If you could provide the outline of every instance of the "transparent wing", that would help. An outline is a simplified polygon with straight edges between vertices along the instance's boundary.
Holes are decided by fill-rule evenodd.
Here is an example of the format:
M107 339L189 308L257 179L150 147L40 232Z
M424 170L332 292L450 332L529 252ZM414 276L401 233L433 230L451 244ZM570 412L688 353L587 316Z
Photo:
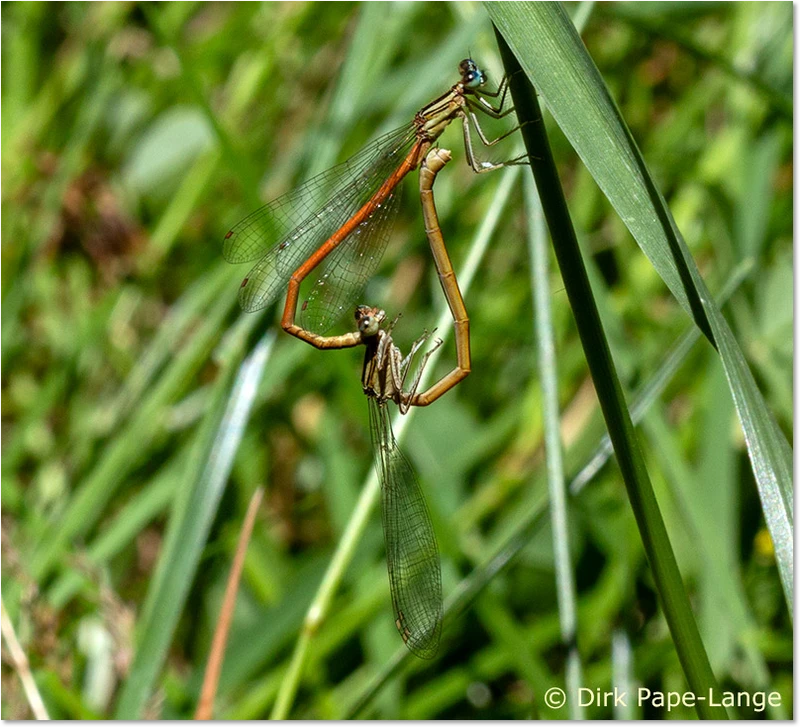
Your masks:
M348 220L374 193L401 162L415 138L413 126L407 126L376 139L347 161L314 177L296 189L256 211L232 228L225 237L223 253L228 262L238 263L259 260L242 283L239 302L246 311L255 311L272 303L291 275L305 259Z
M352 311L354 303L377 268L389 239L401 196L402 185L398 185L393 193L327 257L320 267L317 279L302 306L300 314L301 325L304 329L323 335L346 311Z
M418 657L430 659L437 653L441 633L443 608L439 554L434 532L423 494L411 465L398 448L391 427L388 408L371 397L369 403L370 420L374 451L382 488L382 515L390 586L397 627L409 649Z

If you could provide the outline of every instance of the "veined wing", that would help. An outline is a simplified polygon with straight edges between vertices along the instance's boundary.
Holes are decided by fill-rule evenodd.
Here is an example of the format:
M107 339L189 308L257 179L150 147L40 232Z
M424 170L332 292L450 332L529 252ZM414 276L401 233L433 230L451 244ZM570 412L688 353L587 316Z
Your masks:
M378 266L389 239L401 196L402 185L398 185L388 198L331 253L320 266L316 281L301 307L300 318L302 328L323 335L347 311L351 311L354 304Z
M240 293L240 303L245 310L257 310L271 304L290 276L304 260L349 219L373 194L401 162L415 138L413 126L409 125L376 139L347 161L314 177L299 187L258 210L233 227L226 237L223 252L229 262L258 261L243 283Z
M413 138L413 125L407 125L376 138L345 161L316 175L284 195L273 200L238 222L226 235L223 247L223 255L228 262L235 263L250 262L258 258L306 222L313 222L315 213L328 202L334 201L338 193L347 187L388 150L408 144Z
M439 553L432 524L424 498L412 466L399 449L392 431L388 408L371 397L369 403L370 420L374 451L382 488L382 515L390 586L397 627L408 648L419 657L429 659L437 653L442 625L442 595Z

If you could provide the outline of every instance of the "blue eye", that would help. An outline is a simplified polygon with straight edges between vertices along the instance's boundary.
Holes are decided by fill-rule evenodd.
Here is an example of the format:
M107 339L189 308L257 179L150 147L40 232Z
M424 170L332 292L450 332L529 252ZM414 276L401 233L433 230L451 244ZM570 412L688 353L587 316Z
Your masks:
M467 88L473 89L478 88L486 83L486 76L472 59L465 59L460 62L459 67L461 74L461 83Z
M468 88L478 88L486 83L485 75L479 70L464 75L463 79L464 85Z

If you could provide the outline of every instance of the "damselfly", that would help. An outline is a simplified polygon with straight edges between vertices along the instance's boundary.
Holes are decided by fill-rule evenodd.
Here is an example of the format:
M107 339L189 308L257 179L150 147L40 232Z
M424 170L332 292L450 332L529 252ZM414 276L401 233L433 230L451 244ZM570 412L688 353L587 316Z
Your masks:
M429 339L427 333L414 342L408 355L404 358L392 339L393 323L385 329L381 327L385 319L384 311L360 305L356 312L357 323L366 340L366 350L361 383L368 398L371 439L382 492L382 517L389 581L396 626L408 648L420 658L432 658L438 650L442 620L442 593L439 554L434 531L423 493L411 464L399 449L393 433L388 402L394 401L403 413L414 404L420 377L430 354L442 342L437 339L433 348L424 354L412 383L406 389L406 382L415 353Z
M376 139L346 161L318 175L243 219L226 234L223 256L231 263L257 262L242 283L239 296L242 309L253 312L273 303L284 288L288 290L281 323L284 329L300 338L303 331L323 335L351 306L376 268L386 245L399 197L399 183L407 174L418 168L447 126L455 119L461 119L467 159L474 172L486 172L512 164L526 164L525 156L499 163L478 161L473 149L471 131L473 126L482 143L490 147L520 127L516 127L492 140L482 131L476 111L500 119L514 110L504 107L509 83L504 78L495 92L485 90L486 74L469 58L459 64L461 78L450 90L421 109L409 124ZM301 309L300 326L294 323L301 282L323 263L319 275ZM489 99L498 99L496 107Z

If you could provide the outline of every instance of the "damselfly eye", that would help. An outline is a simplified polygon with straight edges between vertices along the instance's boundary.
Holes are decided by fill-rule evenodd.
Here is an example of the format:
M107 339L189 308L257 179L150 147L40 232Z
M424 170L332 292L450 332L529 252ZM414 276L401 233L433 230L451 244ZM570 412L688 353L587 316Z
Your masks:
M369 315L363 318L359 323L359 329L364 336L370 337L375 335L378 333L380 326L380 321L377 316Z
M483 77L478 73L472 73L464 75L463 80L464 85L468 88L475 88L479 87L484 84Z
M463 75L470 72L478 71L477 65L472 59L468 58L463 60L459 63L459 72Z
M381 324L385 315L382 310L364 305L361 305L356 308L355 314L355 318L358 330L366 337L370 337L376 335L380 329Z
M486 76L472 59L465 59L458 65L462 76L461 81L464 86L471 89L478 88L486 83Z

